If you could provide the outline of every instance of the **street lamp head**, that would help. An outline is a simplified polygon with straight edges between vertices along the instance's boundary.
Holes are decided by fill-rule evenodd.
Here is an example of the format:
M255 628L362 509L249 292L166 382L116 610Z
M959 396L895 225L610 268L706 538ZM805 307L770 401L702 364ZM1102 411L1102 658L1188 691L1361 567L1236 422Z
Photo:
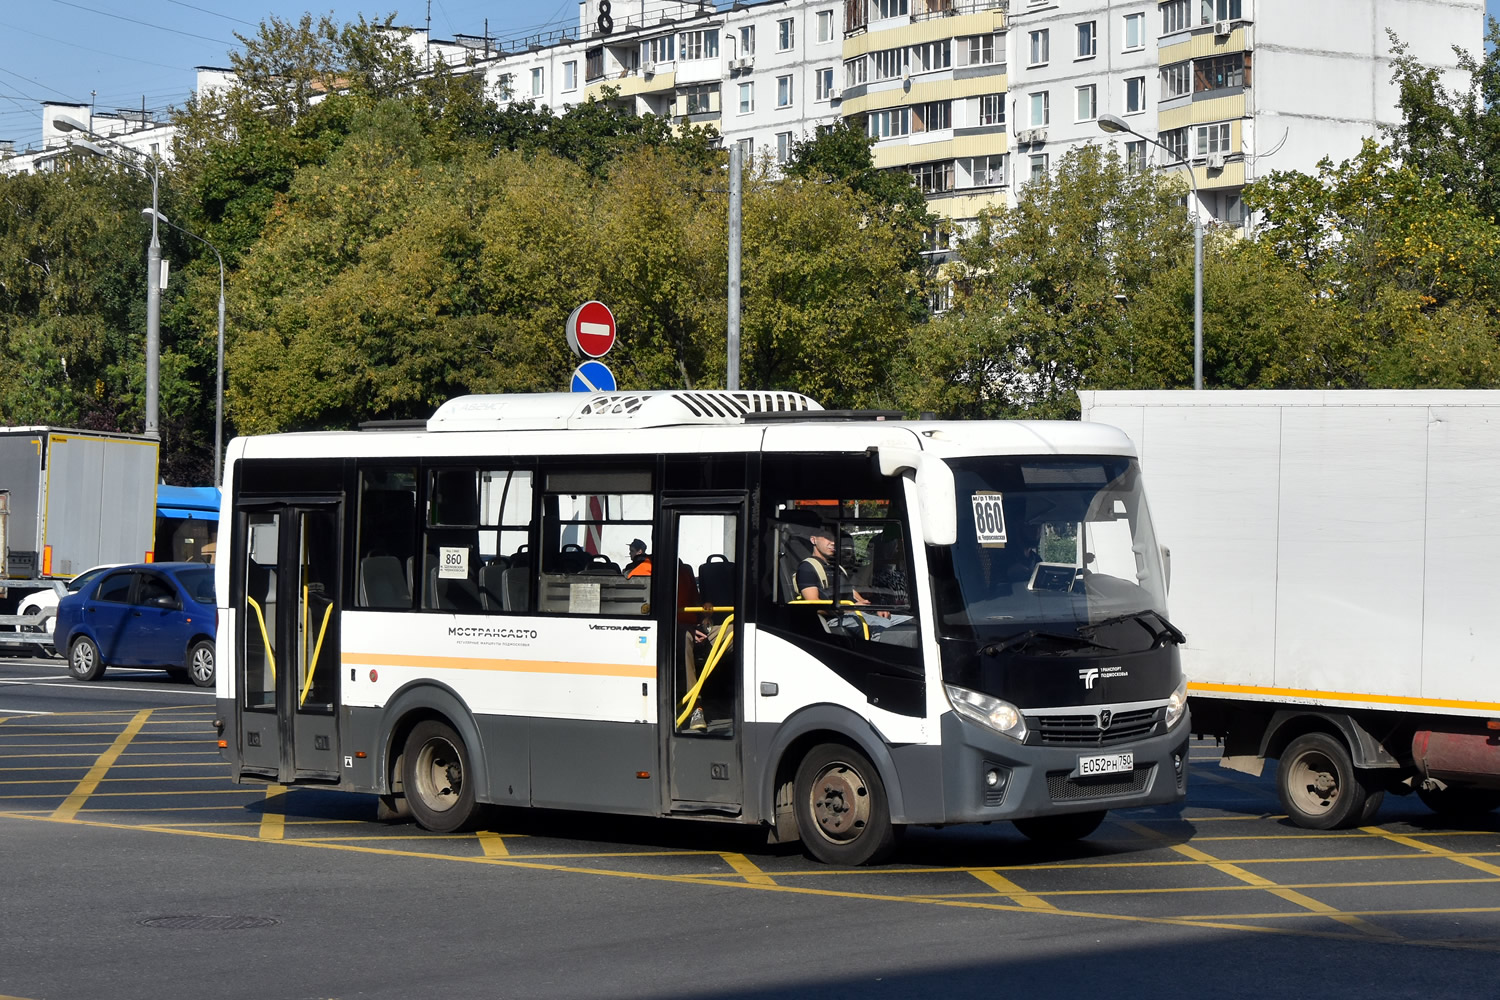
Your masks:
M1121 118L1112 114L1105 114L1098 117L1097 124L1101 131L1111 134L1125 133L1138 134Z
M153 218L163 224L172 225L165 215L156 210L151 208L144 208L140 211L142 216L149 219Z
M93 131L81 121L66 114L59 113L53 117L53 125L60 132L78 131L87 133Z

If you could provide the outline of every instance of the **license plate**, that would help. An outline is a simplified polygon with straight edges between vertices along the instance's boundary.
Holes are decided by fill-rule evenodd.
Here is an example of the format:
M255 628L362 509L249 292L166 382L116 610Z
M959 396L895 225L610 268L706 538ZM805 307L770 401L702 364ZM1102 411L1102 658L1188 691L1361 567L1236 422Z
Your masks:
M1124 752L1115 754L1081 757L1078 761L1078 776L1084 776L1128 772L1133 771L1133 752Z

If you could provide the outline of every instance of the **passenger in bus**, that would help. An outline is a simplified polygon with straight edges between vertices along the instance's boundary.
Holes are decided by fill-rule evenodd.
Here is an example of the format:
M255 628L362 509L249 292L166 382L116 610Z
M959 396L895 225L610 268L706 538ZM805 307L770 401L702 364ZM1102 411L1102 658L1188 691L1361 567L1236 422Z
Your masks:
M700 660L706 660L718 627L712 624L713 607L703 603L692 569L685 562L678 560L677 620L681 636L685 681L684 691L690 691L698 681ZM699 703L694 707L686 727L699 732L707 730L707 720L700 693Z
M626 578L637 577L650 577L652 570L652 558L647 552L647 544L642 540L638 538L631 541L629 545L630 559L625 568L624 574Z

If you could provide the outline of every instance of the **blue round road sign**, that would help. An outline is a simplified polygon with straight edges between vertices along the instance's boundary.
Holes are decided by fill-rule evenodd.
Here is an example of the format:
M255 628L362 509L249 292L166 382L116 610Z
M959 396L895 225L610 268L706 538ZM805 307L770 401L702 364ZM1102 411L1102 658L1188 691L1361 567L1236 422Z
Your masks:
M617 387L614 375L606 365L598 361L586 361L574 370L571 381L571 392L615 391Z

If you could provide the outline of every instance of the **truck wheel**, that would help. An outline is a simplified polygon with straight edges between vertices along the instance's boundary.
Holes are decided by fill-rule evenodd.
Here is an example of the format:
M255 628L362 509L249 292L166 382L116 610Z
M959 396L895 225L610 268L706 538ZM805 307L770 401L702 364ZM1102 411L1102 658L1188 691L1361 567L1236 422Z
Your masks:
M795 780L794 807L800 836L808 852L826 864L851 867L881 861L894 850L896 838L883 785L873 764L859 751L841 744L824 744L814 747L800 763Z
M94 641L86 636L81 636L73 641L69 651L68 672L74 678L81 681L94 681L103 676L106 668L97 645Z
M1013 825L1030 840L1041 842L1063 842L1079 840L1093 833L1102 823L1106 816L1106 810L1027 818L1014 820Z
M1440 816L1462 820L1472 820L1490 812L1500 805L1500 790L1462 786L1449 785L1445 787L1428 789L1418 786L1418 796L1425 805Z
M1368 780L1366 774L1355 767L1350 754L1341 741L1324 733L1314 732L1298 737L1291 742L1281 756L1277 774L1278 792L1282 806L1296 825L1311 829L1338 829L1364 822L1375 816L1385 793Z
M213 687L215 683L215 646L213 642L204 640L196 643L191 647L187 657L186 668L193 684L199 687Z
M447 724L434 720L427 720L415 725L406 742L402 763L402 780L406 803L417 823L425 829L437 833L449 833L462 830L476 818L477 808L469 753L462 739Z

